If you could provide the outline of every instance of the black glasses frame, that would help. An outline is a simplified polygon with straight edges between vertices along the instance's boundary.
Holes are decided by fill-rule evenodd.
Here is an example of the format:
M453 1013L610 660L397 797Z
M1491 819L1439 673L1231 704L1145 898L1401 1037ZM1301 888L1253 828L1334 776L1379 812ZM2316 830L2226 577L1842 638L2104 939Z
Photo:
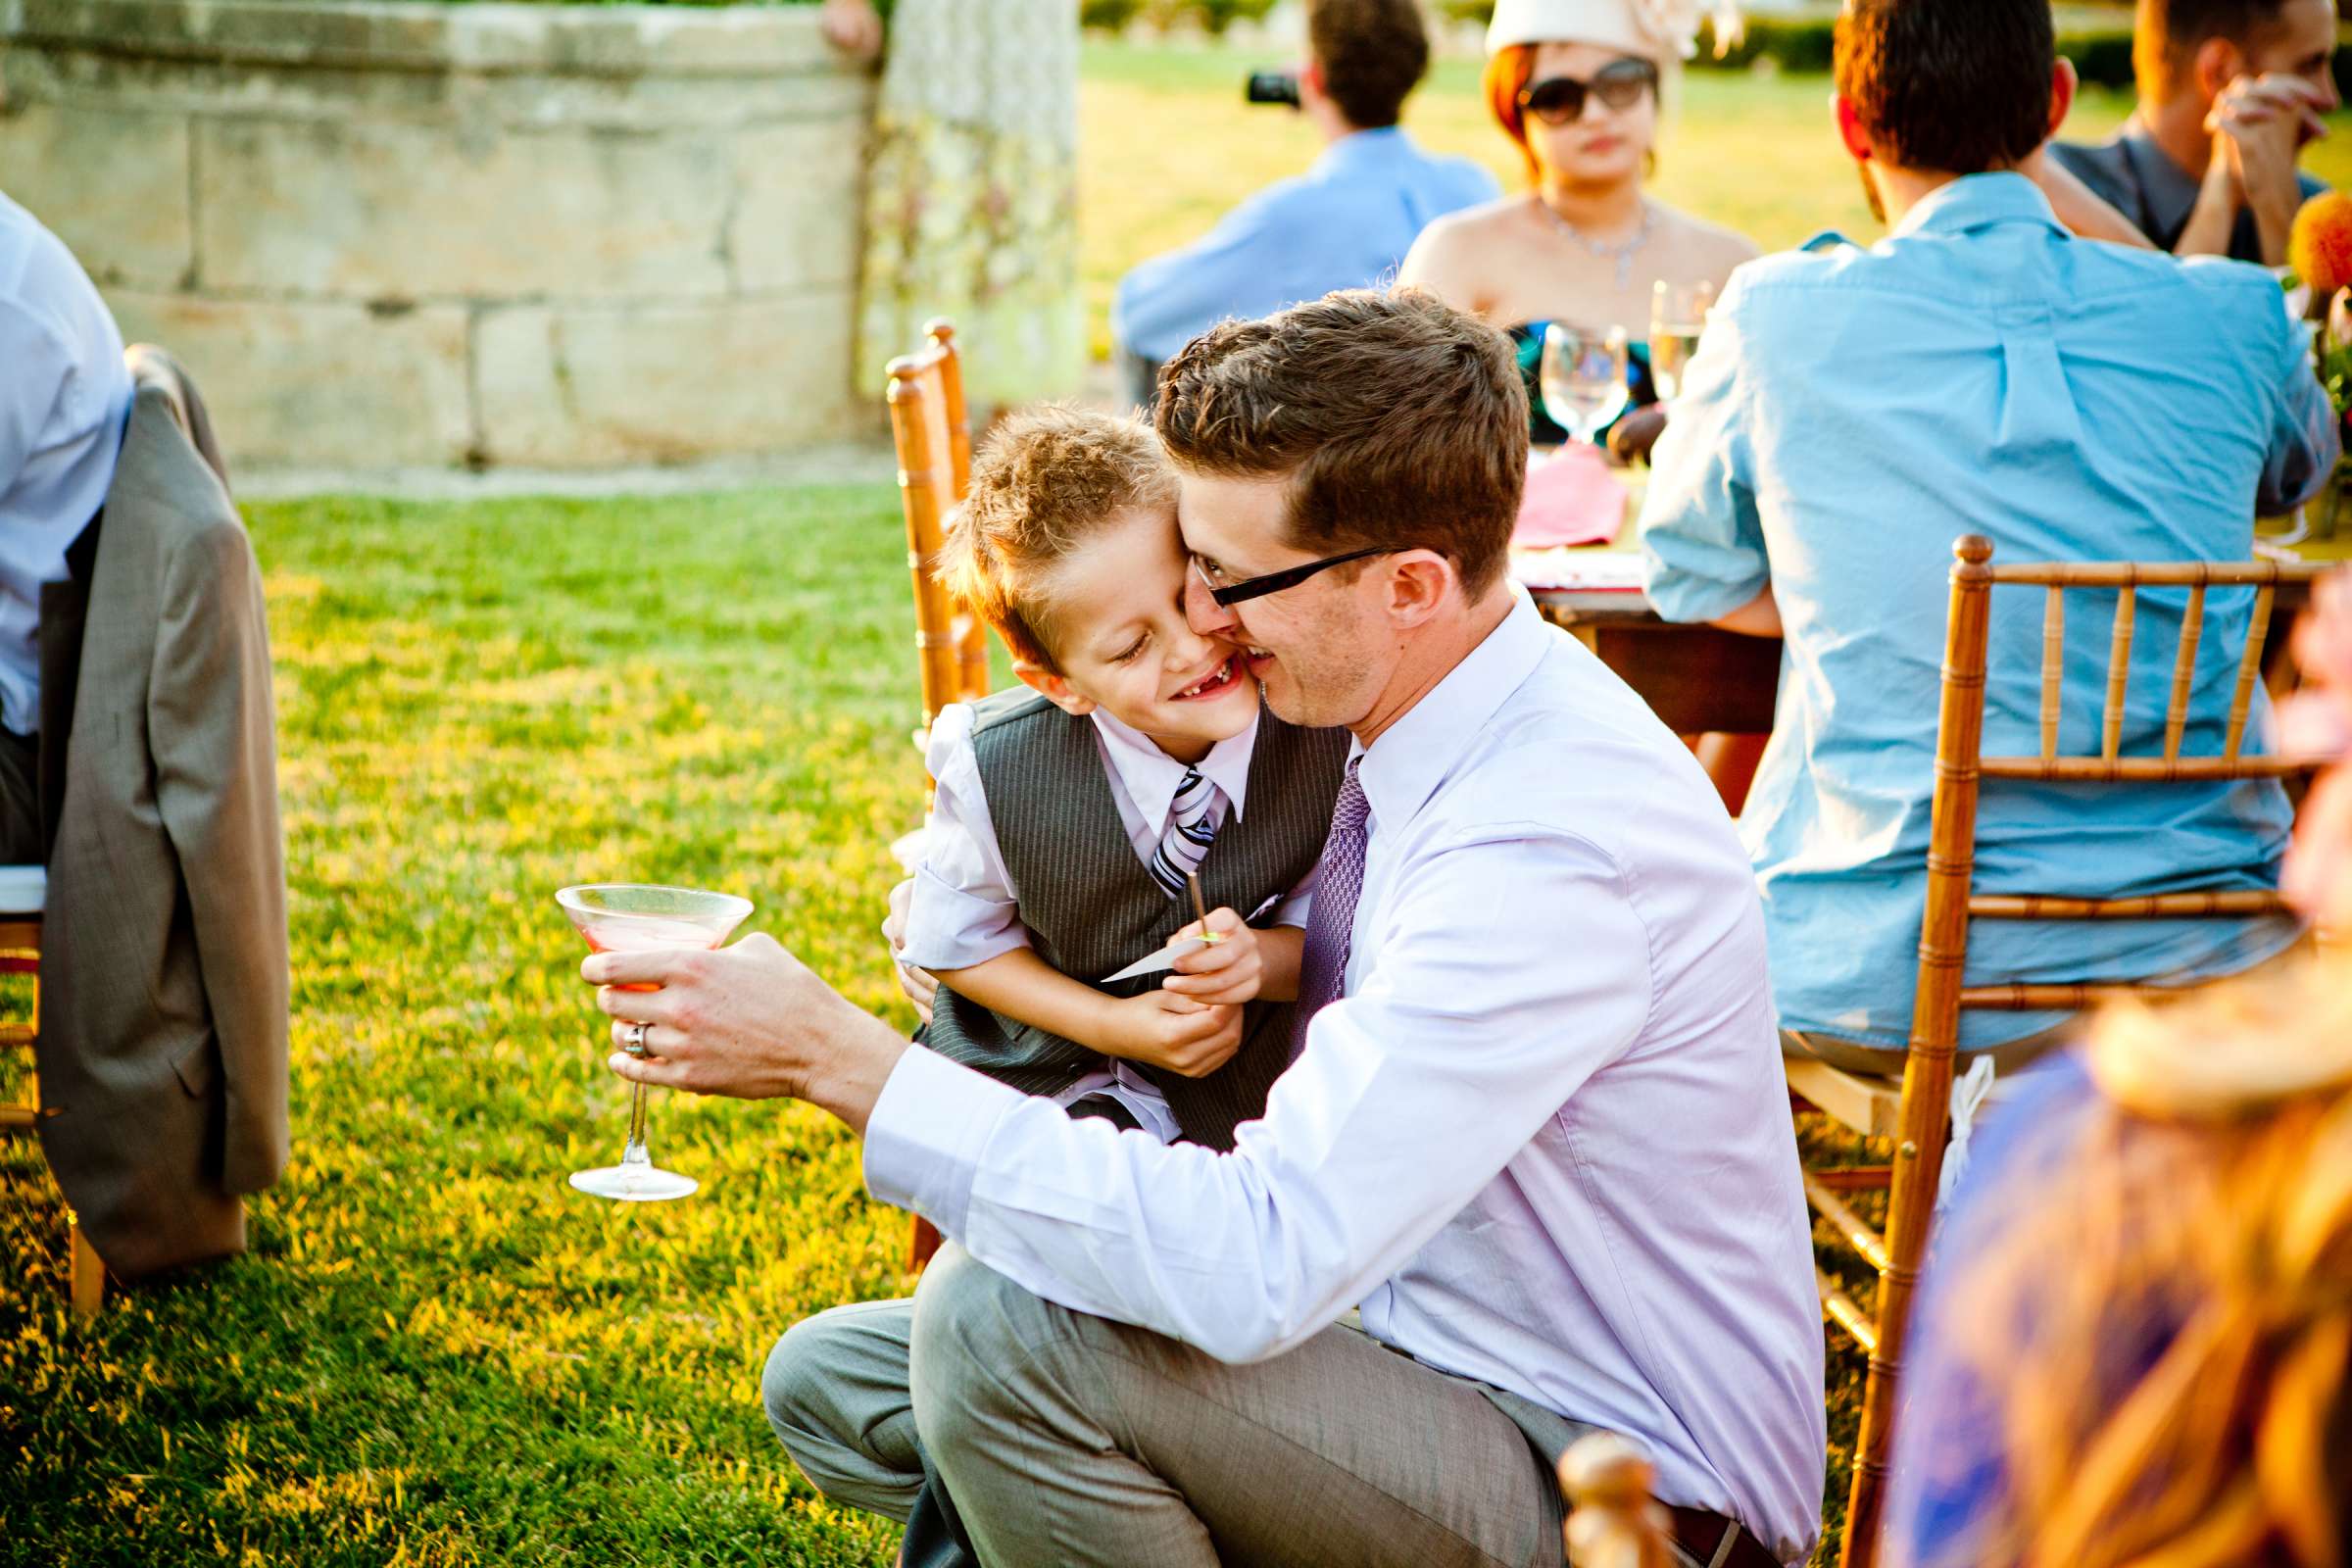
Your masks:
M1561 74L1528 84L1515 100L1523 115L1532 114L1549 125L1565 125L1583 117L1588 97L1596 95L1609 109L1621 111L1633 107L1644 93L1656 92L1661 78L1655 63L1630 56L1611 63L1587 81ZM1538 107L1536 99L1556 94L1565 97L1564 105Z
M1216 605L1226 608L1287 590L1338 565L1375 556L1397 553L1402 547L1374 547L1342 554L1219 587L1209 579L1199 556L1193 556L1192 566Z

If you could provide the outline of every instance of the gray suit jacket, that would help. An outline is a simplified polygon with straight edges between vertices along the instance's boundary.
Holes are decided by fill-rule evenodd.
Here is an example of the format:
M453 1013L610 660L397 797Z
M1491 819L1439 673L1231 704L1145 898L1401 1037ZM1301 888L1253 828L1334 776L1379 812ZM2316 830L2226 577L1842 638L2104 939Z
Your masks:
M269 646L258 564L220 476L195 442L209 432L191 386L160 352L132 351L136 401L99 525L49 869L38 1051L46 1155L93 1246L112 1270L127 1277L243 1250L242 1195L271 1186L287 1160L288 947Z

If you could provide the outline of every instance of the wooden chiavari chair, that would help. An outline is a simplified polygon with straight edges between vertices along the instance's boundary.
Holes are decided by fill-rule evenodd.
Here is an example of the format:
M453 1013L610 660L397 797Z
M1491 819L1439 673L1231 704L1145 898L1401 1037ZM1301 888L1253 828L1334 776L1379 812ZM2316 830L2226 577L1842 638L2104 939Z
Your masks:
M1892 1165L1805 1172L1804 1185L1811 1207L1879 1274L1876 1310L1869 1313L1825 1273L1819 1279L1826 1318L1860 1344L1870 1358L1841 1561L1845 1568L1874 1565L1909 1307L1927 1246L1948 1136L1955 1052L1962 1010L2079 1010L2119 996L2178 996L2180 988L2139 984L1963 984L1970 922L1980 919L2236 918L2288 911L2276 891L2193 891L2122 899L1972 893L1980 783L1984 778L2132 787L2287 777L2317 770L2327 760L2247 754L2243 742L2273 612L2281 587L2305 589L2326 568L2283 564L2039 564L1993 566L1991 542L1972 534L1955 542L1928 864L1929 878L1912 1030L1899 1084L1791 1056L1787 1063L1790 1094L1867 1137L1894 1141ZM2037 757L1983 757L1991 589L1997 584L2034 585L2045 590ZM2138 590L2186 589L2159 756L2121 756ZM2097 756L2061 756L2059 747L2068 590L2116 594ZM2256 590L2219 756L2181 756L2210 588ZM1870 1187L1888 1190L1886 1230L1874 1230L1842 1195Z
M1596 1432L1578 1441L1559 1461L1558 1476L1568 1509L1563 1535L1570 1568L1673 1568L1668 1516L1652 1495L1654 1473L1651 1461L1638 1446L1616 1433Z
M44 893L45 880L38 867L3 867L0 889L0 973L27 976L33 985L27 1021L0 1024L0 1046L30 1052L39 1036L39 979ZM66 1211L69 1253L69 1295L74 1315L87 1318L98 1313L104 1295L104 1267L70 1207ZM34 1133L43 1115L37 1070L28 1082L28 1099L20 1102L0 1104L0 1132L12 1135Z
M959 358L951 322L937 318L926 325L924 348L888 364L886 392L897 454L915 612L922 724L913 737L918 750L926 749L930 727L946 706L986 696L989 684L986 627L977 616L956 607L931 573L944 541L944 520L969 490L970 439ZM908 1269L919 1269L940 1247L940 1236L926 1220L914 1219L908 1253Z

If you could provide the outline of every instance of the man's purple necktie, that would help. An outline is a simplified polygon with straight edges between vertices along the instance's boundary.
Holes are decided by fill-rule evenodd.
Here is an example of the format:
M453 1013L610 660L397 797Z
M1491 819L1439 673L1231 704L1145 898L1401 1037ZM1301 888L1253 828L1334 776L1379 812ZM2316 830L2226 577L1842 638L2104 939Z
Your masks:
M1358 777L1359 758L1350 760L1335 805L1331 828L1320 858L1302 955L1298 997L1294 1016L1291 1054L1294 1061L1304 1048L1308 1025L1315 1012L1341 995L1351 940L1353 920L1363 884L1369 807Z

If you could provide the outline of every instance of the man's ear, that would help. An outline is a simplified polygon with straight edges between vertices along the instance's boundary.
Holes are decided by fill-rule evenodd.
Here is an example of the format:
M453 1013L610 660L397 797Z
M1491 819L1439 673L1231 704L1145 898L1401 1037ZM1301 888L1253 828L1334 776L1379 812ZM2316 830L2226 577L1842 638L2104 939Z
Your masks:
M1310 56L1301 63L1297 73L1302 96L1328 97L1327 85L1321 63Z
M1869 131L1862 125L1852 102L1841 95L1834 99L1834 112L1840 140L1851 157L1860 162L1868 163L1874 155Z
M2231 81L2247 71L2244 56L2234 43L2227 38L2215 35L2199 46L2192 60L2192 78L2202 101L2210 105Z
M1400 631L1416 628L1437 614L1460 580L1457 570L1447 558L1431 550L1404 551L1391 560L1385 574L1388 584L1388 610L1394 626Z
M2079 87L2079 76L2072 60L2062 55L2057 58L2053 70L2050 114L2047 128L2047 137L2057 137L2070 113Z
M1011 667L1017 678L1073 716L1084 716L1097 707L1094 701L1072 690L1062 675L1024 662L1015 662Z

